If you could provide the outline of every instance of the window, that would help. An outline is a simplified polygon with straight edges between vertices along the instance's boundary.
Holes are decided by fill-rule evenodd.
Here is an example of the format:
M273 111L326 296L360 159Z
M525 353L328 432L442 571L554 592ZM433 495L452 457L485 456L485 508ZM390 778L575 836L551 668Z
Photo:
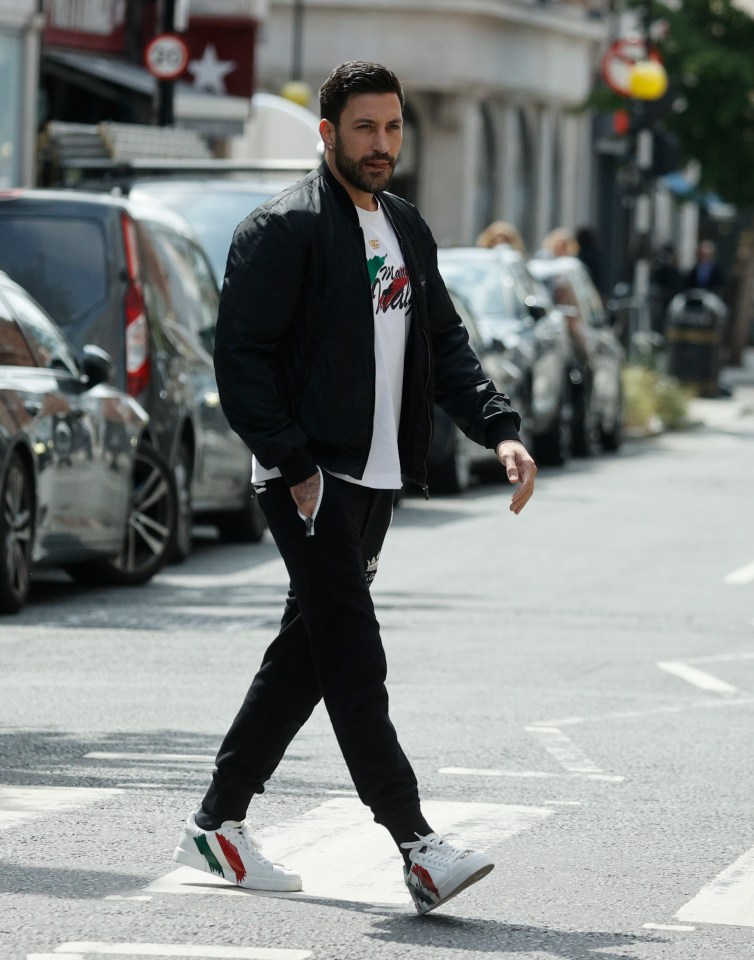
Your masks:
M6 289L4 294L17 318L30 338L40 360L40 365L52 369L59 369L78 377L79 369L73 351L63 336L46 314L31 300L16 290Z
M172 319L184 334L188 333L191 339L201 342L206 349L211 349L217 315L218 295L210 266L198 247L188 238L160 224L148 223L147 228L167 275L174 312Z
M60 217L4 214L0 220L0 263L5 271L26 290L66 329L76 325L81 318L104 300L107 293L107 267L105 238L100 222L80 217Z

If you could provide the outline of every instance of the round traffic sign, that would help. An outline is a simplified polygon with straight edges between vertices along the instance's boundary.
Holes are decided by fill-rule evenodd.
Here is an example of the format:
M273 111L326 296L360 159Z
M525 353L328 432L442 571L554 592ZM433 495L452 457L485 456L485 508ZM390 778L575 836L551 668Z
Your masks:
M620 95L628 97L632 96L631 79L634 67L638 62L649 61L661 63L661 57L656 49L648 48L644 40L638 36L623 38L613 43L602 56L600 63L601 75L607 86Z
M179 35L166 33L155 36L146 46L144 56L144 61L147 68L154 76L161 80L169 80L177 78L185 71L189 61L189 53L188 46Z

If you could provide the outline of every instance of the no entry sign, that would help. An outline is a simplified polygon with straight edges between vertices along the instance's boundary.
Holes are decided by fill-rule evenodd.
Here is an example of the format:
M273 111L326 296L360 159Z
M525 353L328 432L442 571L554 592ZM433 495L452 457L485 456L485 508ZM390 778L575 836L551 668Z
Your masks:
M644 40L639 37L626 37L613 43L603 55L600 62L601 75L606 84L615 92L626 97L631 96L630 79L633 68L637 62L647 60L661 63L661 58L656 49L648 48Z

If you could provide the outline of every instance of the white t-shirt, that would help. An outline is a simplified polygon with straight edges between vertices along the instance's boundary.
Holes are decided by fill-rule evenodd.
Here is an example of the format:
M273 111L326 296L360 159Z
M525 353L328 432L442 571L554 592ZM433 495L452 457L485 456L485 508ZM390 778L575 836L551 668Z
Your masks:
M342 474L333 474L351 482L377 489L398 489L401 485L401 478L397 439L400 418L405 352L410 320L411 287L402 252L394 231L381 206L374 212L356 207L365 242L365 251L371 287L374 316L375 380L375 400L372 441L363 477L358 479ZM266 470L254 457L253 481L258 482L280 476L279 469Z

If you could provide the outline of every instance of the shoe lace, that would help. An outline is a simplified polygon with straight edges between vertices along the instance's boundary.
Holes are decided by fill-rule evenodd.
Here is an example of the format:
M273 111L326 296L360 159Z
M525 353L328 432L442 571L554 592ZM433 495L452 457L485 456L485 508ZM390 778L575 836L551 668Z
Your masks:
M257 859L267 862L271 862L262 854L262 845L253 837L246 821L243 821L236 826L229 828L228 832L236 833L241 840L248 846L252 853L256 855Z
M446 842L446 838L453 834L446 833L441 836L435 835L421 836L418 832L414 834L419 838L415 841L404 842L400 844L401 848L409 851L409 855L413 862L415 854L421 854L424 859L436 862L452 860L460 856L464 851Z

